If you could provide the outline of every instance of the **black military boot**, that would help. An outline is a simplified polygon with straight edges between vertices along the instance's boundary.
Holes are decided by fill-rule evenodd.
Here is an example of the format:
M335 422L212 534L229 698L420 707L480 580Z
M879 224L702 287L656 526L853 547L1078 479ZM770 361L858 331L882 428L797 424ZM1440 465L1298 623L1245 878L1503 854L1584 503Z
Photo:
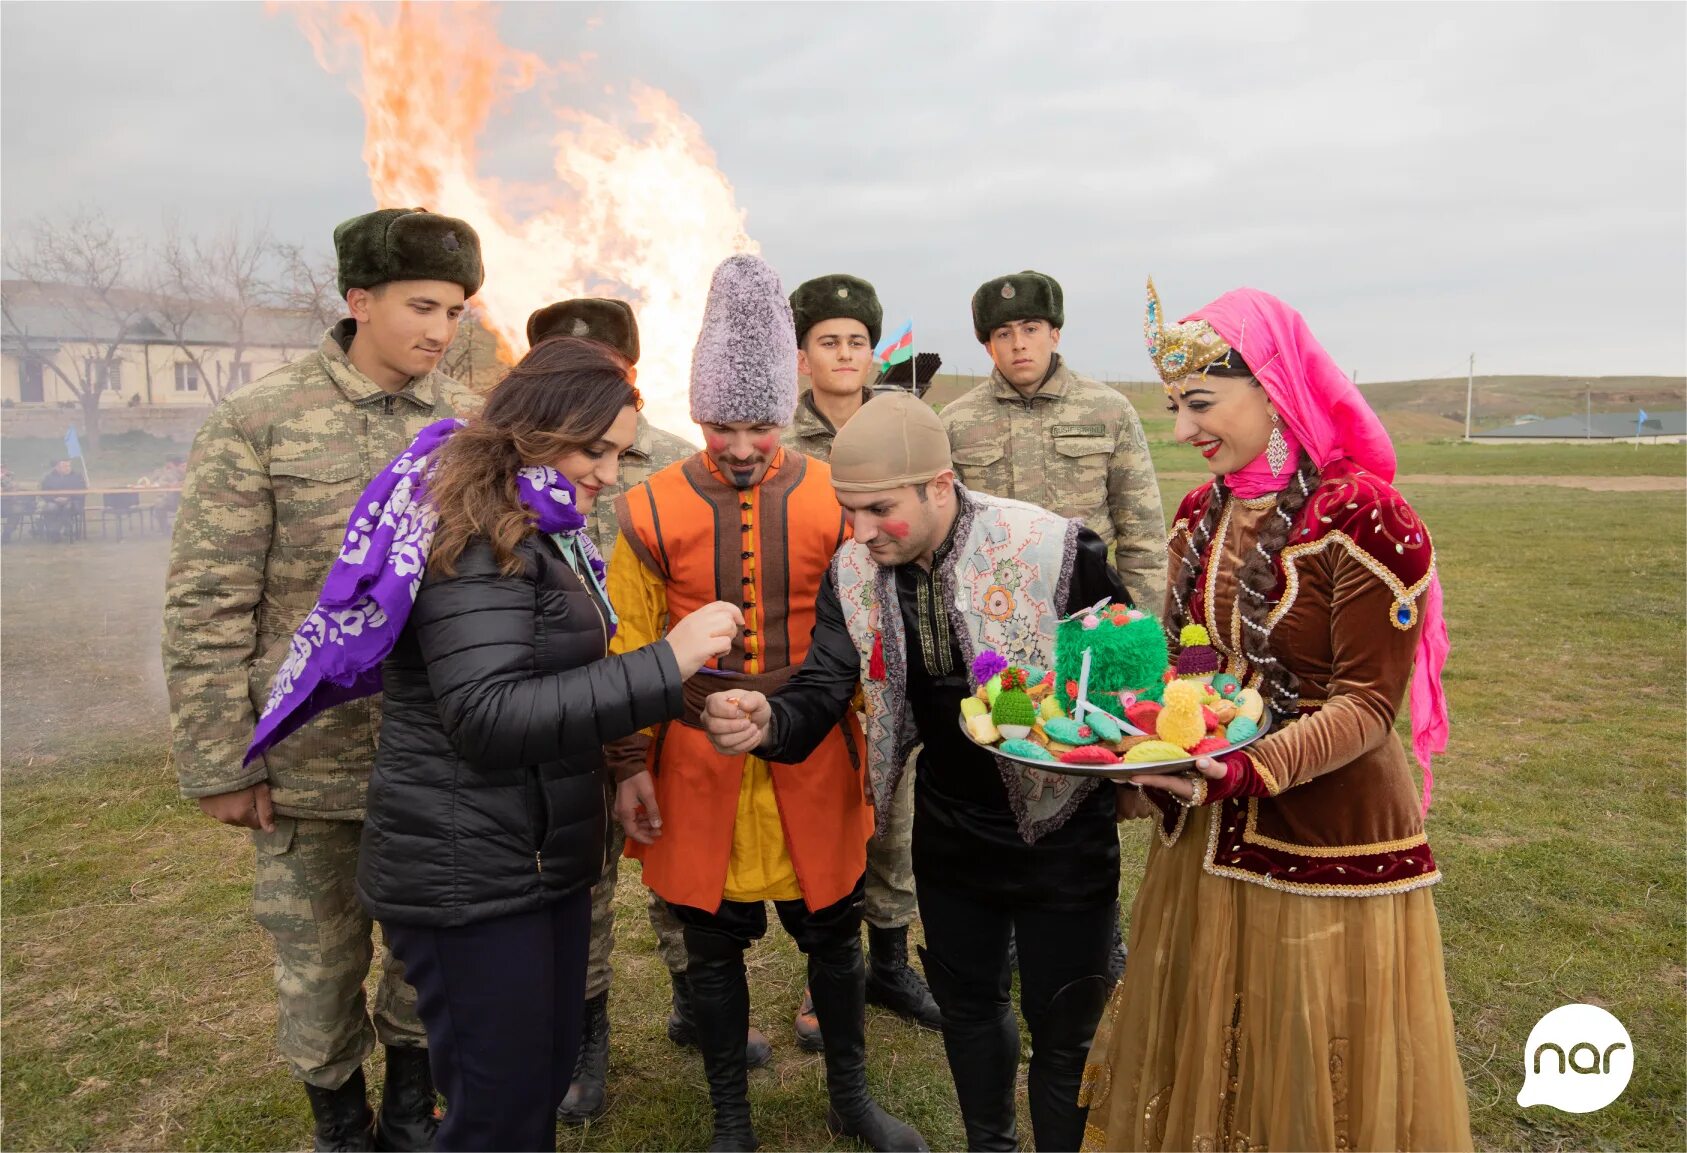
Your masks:
M386 1046L386 1070L382 1101L374 1136L374 1149L393 1153L416 1153L432 1150L438 1125L436 1092L432 1078L428 1052L425 1048Z
M336 1089L327 1089L306 1083L305 1088L315 1121L313 1149L319 1153L335 1151L368 1151L372 1149L374 1118L367 1100L366 1079L360 1066L346 1082Z
M1127 952L1123 937L1122 928L1116 915L1113 924L1113 938L1108 957L1106 975L1109 986L1116 985L1123 977L1127 962Z
M741 951L729 956L725 950L722 955L704 959L692 956L686 975L692 996L691 1009L697 1044L703 1055L713 1114L710 1151L755 1151L758 1147L751 1120L748 1098L747 1029L749 1002L746 973Z
M1035 1144L1039 1150L1078 1149L1083 1141L1088 1108L1077 1103L1083 1073L1093 1036L1111 989L1105 976L1093 975L1068 983L1055 994L1041 1020L1032 1026L1033 1049L1028 1076L1028 1097Z
M560 1121L571 1124L582 1124L601 1116L606 1109L605 1090L610 1033L606 991L586 1001L579 1054L568 1091L558 1109L557 1116Z
M887 1113L868 1093L866 1070L865 1014L865 970L858 939L853 938L846 951L824 958L811 954L808 965L810 993L822 1028L829 1102L827 1125L831 1134L854 1137L880 1153L924 1152L929 1148L918 1131Z
M957 978L924 948L918 950L932 993L944 1016L944 1044L970 1151L1014 1151L1018 1149L1015 1089L1020 1047L1018 1025L1012 1006L984 1005L969 999Z
M925 982L909 963L906 927L882 929L869 923L868 936L870 962L866 976L866 1002L888 1009L912 1023L932 1029L941 1029L941 1015Z
M698 1043L691 1011L691 996L684 972L669 972L673 989L671 1012L667 1022L667 1034L671 1042L682 1047L696 1047ZM771 1060L771 1043L763 1033L752 1024L747 1029L747 1062L750 1070L764 1067Z

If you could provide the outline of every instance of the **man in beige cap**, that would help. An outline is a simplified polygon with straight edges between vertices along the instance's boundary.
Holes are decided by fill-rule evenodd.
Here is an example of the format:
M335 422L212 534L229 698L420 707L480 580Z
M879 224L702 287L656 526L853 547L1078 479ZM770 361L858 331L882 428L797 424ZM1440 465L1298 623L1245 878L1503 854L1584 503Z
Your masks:
M973 659L988 649L1023 664L1051 668L1057 619L1107 598L1130 602L1100 538L1081 523L1021 502L974 493L956 481L944 426L927 404L901 392L874 398L836 435L831 482L855 534L837 550L819 595L811 647L795 677L771 696L736 690L708 698L702 722L721 753L750 752L776 762L798 762L849 711L858 683L865 697L867 758L874 803L884 811L916 741L913 867L927 946L919 952L942 1015L945 1046L971 1149L1016 1149L1014 1091L1020 1049L1007 953L1010 930L1019 936L1022 1011L1033 1033L1028 1095L1038 1149L1078 1149L1087 1112L1076 1104L1087 1049L1106 997L1105 965L1116 913L1119 867L1114 791L1092 778L1061 776L996 758L966 739L958 726L961 700L974 692Z

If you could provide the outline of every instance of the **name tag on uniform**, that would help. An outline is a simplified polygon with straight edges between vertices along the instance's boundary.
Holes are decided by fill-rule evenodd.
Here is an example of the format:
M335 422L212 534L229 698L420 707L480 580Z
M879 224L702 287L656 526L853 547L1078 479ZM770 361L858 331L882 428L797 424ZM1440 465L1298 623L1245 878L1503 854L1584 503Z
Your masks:
M1051 430L1051 435L1055 437L1072 436L1104 436L1108 434L1105 424L1096 423L1094 424L1057 424Z

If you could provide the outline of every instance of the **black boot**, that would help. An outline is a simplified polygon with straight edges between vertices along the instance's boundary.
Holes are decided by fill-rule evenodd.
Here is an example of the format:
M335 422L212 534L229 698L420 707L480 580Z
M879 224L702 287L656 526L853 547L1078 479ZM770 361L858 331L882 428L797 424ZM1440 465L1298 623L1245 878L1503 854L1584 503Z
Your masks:
M667 1023L667 1035L672 1043L687 1048L697 1046L696 1028L691 1011L691 999L685 972L669 972L673 989L671 1011ZM765 1066L771 1060L771 1043L763 1033L752 1024L747 1029L747 1064L751 1070Z
M870 963L866 977L866 998L868 1002L888 1009L915 1024L933 1029L941 1029L941 1015L925 982L909 963L906 927L882 929L869 923L868 936Z
M605 1110L605 1088L610 1032L607 1004L608 992L586 1000L580 1048L570 1086L557 1112L558 1119L568 1124L582 1124L601 1116Z
M1127 962L1127 952L1123 937L1122 928L1116 915L1113 924L1113 939L1108 958L1106 975L1110 987L1117 984L1123 977Z
M858 938L852 934L846 949L824 958L811 954L808 965L809 987L823 1036L829 1101L827 1124L830 1133L857 1138L875 1151L924 1151L929 1148L917 1130L886 1113L868 1093L866 1070L865 1015L865 969Z
M746 973L741 950L724 950L721 956L707 958L691 957L686 976L692 998L690 1006L697 1042L703 1056L713 1114L712 1151L752 1151L758 1148L751 1121L748 1099L747 1032L749 1001ZM693 935L687 930L688 947Z
M958 978L922 947L919 954L934 997L943 1014L944 1043L970 1151L1013 1151L1018 1149L1015 1091L1019 1054L1018 1024L1011 1005L980 1004L968 997Z
M372 1149L374 1118L367 1100L366 1079L360 1066L346 1082L336 1089L327 1089L306 1083L305 1088L315 1120L313 1149L320 1153L327 1151L367 1151Z
M1079 1149L1083 1141L1088 1109L1077 1102L1090 1045L1111 988L1103 975L1093 975L1068 983L1057 992L1044 1014L1044 1019L1032 1027L1033 1048L1028 1079L1028 1096L1035 1143L1039 1150Z
M435 1087L432 1078L428 1052L425 1048L386 1046L386 1070L382 1102L375 1129L374 1149L394 1153L416 1153L433 1149L438 1124Z

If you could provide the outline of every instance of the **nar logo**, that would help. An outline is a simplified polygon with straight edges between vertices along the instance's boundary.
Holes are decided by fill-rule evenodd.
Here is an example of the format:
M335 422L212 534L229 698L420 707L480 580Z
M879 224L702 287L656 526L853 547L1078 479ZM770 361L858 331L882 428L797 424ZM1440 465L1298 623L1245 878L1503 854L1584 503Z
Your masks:
M1631 1039L1623 1024L1605 1009L1583 1003L1558 1007L1540 1019L1530 1033L1524 1052L1525 1082L1516 1100L1524 1108L1544 1104L1569 1113L1590 1113L1608 1106L1623 1093L1633 1072L1634 1056Z

